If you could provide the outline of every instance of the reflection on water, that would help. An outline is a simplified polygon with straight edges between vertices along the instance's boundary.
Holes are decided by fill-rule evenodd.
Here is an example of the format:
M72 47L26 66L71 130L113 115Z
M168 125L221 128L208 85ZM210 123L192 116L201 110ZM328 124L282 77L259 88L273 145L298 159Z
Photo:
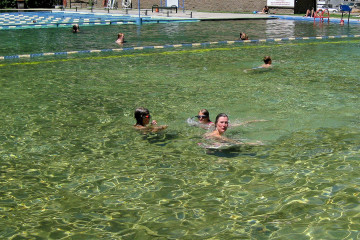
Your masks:
M150 50L147 55L118 53L107 59L105 53L92 58L43 58L36 62L2 66L0 70L2 123L0 127L1 185L0 204L1 217L0 237L6 239L234 239L345 239L358 238L359 186L359 96L358 69L350 68L359 54L358 41L352 39L274 44L191 49L180 49L162 54L160 50ZM185 120L203 108L208 108L212 120L219 112L229 113L231 123L264 118L269 121L229 128L227 137L249 141L262 140L265 145L209 152L199 145L206 130L189 126ZM159 124L166 124L170 127L162 132L145 135L133 129L135 107L146 106ZM242 70L260 65L264 55L271 55L274 60L272 70L259 73L246 73Z
M277 36L278 38L280 37L291 36L295 36L296 21L284 21L279 20L279 21L267 21L266 26L266 31L265 31L267 36ZM281 21L281 24L279 24L279 22L280 21ZM304 34L303 34L305 36L309 36Z

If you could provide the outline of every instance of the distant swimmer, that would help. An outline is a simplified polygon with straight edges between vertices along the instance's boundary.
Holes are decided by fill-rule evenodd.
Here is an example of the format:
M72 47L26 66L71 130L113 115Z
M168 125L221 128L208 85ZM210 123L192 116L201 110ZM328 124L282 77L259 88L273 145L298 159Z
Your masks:
M78 24L74 24L72 28L73 33L78 33L80 30L80 28Z
M247 34L243 32L241 32L240 35L240 40L249 40L249 38Z
M125 37L123 33L118 33L118 37L116 41L115 42L120 45L122 45L125 41L124 37Z
M272 60L270 56L266 56L263 58L264 64L260 65L262 66L252 68L250 69L245 69L244 72L246 73L250 71L262 69L268 69L272 67Z
M163 125L157 126L157 122L156 120L152 120L150 124L150 120L151 116L148 109L141 107L140 107L135 110L134 116L136 120L136 124L134 126L135 129L144 130L142 131L149 132L156 132L167 128L168 127L167 125Z
M263 60L264 62L264 64L260 67L265 68L267 68L272 67L271 63L272 65L272 60L270 56L265 56Z

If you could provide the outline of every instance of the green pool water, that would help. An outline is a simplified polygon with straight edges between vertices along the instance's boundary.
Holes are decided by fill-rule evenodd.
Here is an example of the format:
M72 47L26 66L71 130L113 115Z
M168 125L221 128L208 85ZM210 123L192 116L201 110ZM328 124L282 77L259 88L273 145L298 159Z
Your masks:
M359 149L359 70L356 64L359 59L359 38L326 40L224 45L201 47L121 52L117 53L85 54L5 61L0 62L1 105L0 150L1 163L0 218L0 235L3 239L359 239ZM219 112L228 113L231 123L263 118L268 121L230 128L226 133L229 138L250 141L261 140L264 145L225 151L208 151L200 147L205 130L189 126L186 121L203 108L208 108L212 121ZM132 128L134 109L140 106L147 107L158 123L169 125L168 129L160 133L142 134ZM260 65L264 55L272 55L273 69L266 71L243 71ZM56 46L50 43L41 47L47 51ZM29 30L15 31L8 34L20 34Z

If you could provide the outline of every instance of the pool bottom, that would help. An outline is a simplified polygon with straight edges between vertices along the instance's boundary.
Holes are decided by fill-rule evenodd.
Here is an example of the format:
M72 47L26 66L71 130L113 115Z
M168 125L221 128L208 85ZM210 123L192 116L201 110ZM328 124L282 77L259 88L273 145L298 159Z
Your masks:
M0 141L2 193L0 197L4 217L1 238L76 239L245 239L333 239L356 238L358 234L359 150L359 96L358 72L350 68L358 56L358 39L331 39L285 43L270 42L243 46L206 47L133 51L117 53L62 56L41 57L36 61L20 59L6 61L0 72L2 91ZM231 123L257 119L266 121L227 129L226 136L232 139L246 141L263 141L263 146L249 146L234 150L209 153L198 145L207 130L189 126L185 120L203 108L209 109L212 121L219 112L228 113ZM150 110L152 119L169 126L163 133L144 134L133 129L135 107L144 106ZM264 55L271 55L274 67L268 71L255 71L246 73L242 70L260 66Z

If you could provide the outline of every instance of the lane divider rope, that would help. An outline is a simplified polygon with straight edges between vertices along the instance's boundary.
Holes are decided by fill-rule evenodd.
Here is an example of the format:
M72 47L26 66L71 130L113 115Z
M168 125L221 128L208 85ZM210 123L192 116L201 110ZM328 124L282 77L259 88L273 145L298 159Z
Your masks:
M0 60L2 60L32 58L47 56L66 55L77 54L90 53L113 52L129 51L134 50L157 49L173 48L186 47L194 47L214 45L221 44L249 43L277 42L285 42L299 40L321 40L326 39L349 38L359 38L360 35L339 35L335 36L331 36L309 37L301 37L279 38L274 38L253 40L249 40L221 41L214 42L194 43L189 43L169 45L150 46L136 47L131 47L112 49L90 50L71 51L61 52L40 53L28 54L15 55L5 56L0 56Z

